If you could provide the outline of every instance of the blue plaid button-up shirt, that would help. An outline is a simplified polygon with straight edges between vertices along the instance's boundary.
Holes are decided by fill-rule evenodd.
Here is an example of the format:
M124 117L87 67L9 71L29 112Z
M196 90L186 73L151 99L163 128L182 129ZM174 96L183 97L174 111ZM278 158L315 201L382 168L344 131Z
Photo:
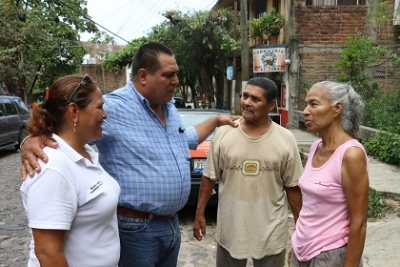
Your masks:
M186 204L190 191L190 158L189 149L195 149L198 144L198 137L194 127L185 128L173 103L169 102L162 106L166 121L166 127L163 126L160 119L150 107L149 102L134 87L130 81L126 86L104 96L105 103L104 108L108 116L103 125L103 138L95 142L99 152L99 160L104 169L117 180L121 188L121 193L119 201L119 205L129 208L158 215L170 215L180 210Z

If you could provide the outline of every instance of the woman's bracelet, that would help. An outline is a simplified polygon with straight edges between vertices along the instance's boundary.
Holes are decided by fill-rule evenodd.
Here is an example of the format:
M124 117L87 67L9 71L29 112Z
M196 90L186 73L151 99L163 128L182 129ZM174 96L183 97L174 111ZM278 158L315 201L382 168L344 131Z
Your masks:
M21 149L23 145L28 138L33 137L31 135L27 135L21 142L20 145L20 149Z

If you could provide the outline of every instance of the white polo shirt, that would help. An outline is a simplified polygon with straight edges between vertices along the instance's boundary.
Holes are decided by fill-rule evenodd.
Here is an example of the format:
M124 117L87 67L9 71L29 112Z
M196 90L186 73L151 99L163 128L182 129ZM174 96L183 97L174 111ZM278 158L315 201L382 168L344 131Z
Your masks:
M23 183L20 189L24 206L28 219L30 228L68 230L63 251L70 267L87 266L106 267L117 266L120 253L120 247L116 211L120 190L118 183L98 164L98 154L87 144L84 149L89 153L92 162L80 155L62 139L53 133L52 138L57 141L59 147L55 149L47 147L43 150L49 158L48 164L40 161L42 171L31 178L27 178ZM32 237L28 266L40 266L34 251L34 242Z

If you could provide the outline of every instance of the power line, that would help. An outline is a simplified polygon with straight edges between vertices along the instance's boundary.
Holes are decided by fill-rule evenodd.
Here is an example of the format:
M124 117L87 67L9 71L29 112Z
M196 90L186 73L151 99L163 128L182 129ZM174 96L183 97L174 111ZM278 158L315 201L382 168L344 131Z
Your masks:
M140 18L140 22L138 24L137 28L141 28L145 24L149 21L141 18L145 18L149 17L147 15L151 16L150 12L151 13L165 19L160 13L161 13L161 9L163 5L164 5L166 1L164 1L159 5L157 4L161 1L159 0L154 4L153 5L154 7L158 6L157 10L154 8L147 8L142 4L147 10L145 14ZM141 3L142 3L140 0L138 1Z
M89 17L84 14L81 13L80 10L78 10L70 6L64 2L60 0L58 0L56 1L63 5L77 13L85 18L89 20L98 26L110 33L124 41L129 44L130 42L123 38L117 34L106 28L93 20Z
M218 0L212 0L212 2L210 2L207 6L202 9L205 10L210 8L210 6L214 6L217 1Z
M135 16L133 15L137 12L136 11L130 12L132 11L133 3L134 5L133 1L129 3L131 4L129 11L126 15L126 18L123 23L119 28L117 32L120 33L121 31L126 25L130 19L131 18ZM129 16L130 18L127 17Z
M103 21L107 19L113 15L118 12L122 9L126 7L128 5L134 3L132 2L127 2L127 3L113 12L109 14L107 14L109 15L101 20Z

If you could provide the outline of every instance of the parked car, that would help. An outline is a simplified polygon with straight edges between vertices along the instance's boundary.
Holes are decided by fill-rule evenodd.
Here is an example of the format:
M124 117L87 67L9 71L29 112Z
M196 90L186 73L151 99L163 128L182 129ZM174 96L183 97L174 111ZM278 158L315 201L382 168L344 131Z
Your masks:
M187 206L196 206L197 204L199 190L202 176L206 161L207 156L209 152L211 140L213 135L213 133L208 136L204 142L200 143L196 150L190 150L191 162L190 161L191 175L191 190ZM195 125L213 116L221 114L231 114L230 111L225 110L203 109L180 109L179 112L182 121L185 127ZM217 205L218 201L218 181L215 185L214 191L209 201L208 205Z
M186 105L183 99L179 97L173 97L175 101L175 107L178 109L185 109L186 107Z
M0 148L10 147L14 146L17 151L21 142L28 134L25 127L27 122L30 118L30 111L21 98L14 96L0 96Z

